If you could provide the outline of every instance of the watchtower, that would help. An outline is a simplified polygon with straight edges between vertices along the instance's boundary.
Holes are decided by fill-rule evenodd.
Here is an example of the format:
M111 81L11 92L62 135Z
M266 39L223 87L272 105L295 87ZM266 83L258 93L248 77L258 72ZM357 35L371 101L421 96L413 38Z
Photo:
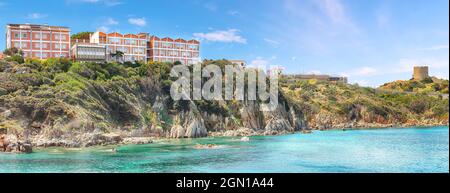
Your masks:
M416 80L420 81L425 79L428 78L429 78L429 70L428 66L415 66L414 68L413 79Z

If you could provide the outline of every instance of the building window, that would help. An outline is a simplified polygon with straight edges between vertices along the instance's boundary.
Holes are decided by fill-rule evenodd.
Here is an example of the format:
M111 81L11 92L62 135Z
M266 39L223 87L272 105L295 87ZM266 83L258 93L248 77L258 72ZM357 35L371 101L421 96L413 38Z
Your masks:
M55 49L59 49L60 48L60 44L55 44Z
M14 47L16 48L20 48L20 43L18 42L14 42Z
M41 37L42 36L38 33L36 33L35 36L36 39L40 39Z
M109 38L109 42L112 43L118 43L121 41L117 38Z
M15 33L14 36L15 38L19 38L19 34L17 33Z
M27 34L26 33L22 33L22 38L27 38Z
M189 47L189 49L193 50L197 50L198 48L198 46L196 45L190 44Z

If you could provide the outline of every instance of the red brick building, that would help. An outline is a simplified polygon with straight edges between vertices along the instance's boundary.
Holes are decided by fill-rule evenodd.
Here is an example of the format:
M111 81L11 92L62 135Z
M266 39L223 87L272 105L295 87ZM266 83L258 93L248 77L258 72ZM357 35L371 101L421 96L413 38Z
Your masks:
M50 58L61 57L70 58L70 29L66 27L54 26L43 25L27 24L7 24L6 29L6 48L10 48L15 47L23 51L25 57L44 59Z
M124 57L118 60L129 61L147 61L147 43L149 35L147 33L131 34L126 34L124 35L116 32L110 33L106 33L98 31L91 35L90 39L90 43L98 44L99 45L106 46L107 57L105 58L109 61L113 60L117 60L117 58L114 58L114 54L116 51L120 51L124 53Z
M191 65L189 64L194 64L200 61L200 56L199 52L200 48L200 42L196 40L172 39L167 37L161 38L154 36L149 37L147 56L149 61L170 62L174 62L179 61L184 64Z

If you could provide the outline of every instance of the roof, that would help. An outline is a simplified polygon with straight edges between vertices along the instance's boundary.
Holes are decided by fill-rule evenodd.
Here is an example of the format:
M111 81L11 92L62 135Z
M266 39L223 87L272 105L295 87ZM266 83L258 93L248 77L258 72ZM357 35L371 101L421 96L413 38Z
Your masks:
M62 26L51 26L46 24L40 25L42 24L7 24L7 26L13 27L17 27L21 28L19 27L40 28L44 28L57 29L61 30L62 29L69 30L70 32L70 28Z

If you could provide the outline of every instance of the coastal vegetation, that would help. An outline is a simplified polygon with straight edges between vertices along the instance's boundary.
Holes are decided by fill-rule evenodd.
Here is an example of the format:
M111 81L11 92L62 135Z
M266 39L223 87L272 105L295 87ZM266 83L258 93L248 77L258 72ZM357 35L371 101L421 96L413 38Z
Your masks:
M279 105L275 112L262 112L258 110L262 101L205 101L173 101L170 96L170 86L175 79L170 77L171 67L181 63L141 62L127 62L89 63L75 62L62 58L54 58L45 60L25 59L18 52L10 54L5 60L0 60L0 135L4 135L2 139L9 142L9 151L21 151L29 146L38 147L60 146L73 147L127 143L149 143L153 138L168 137L175 138L215 136L232 136L269 135L306 130L317 129L427 125L448 125L448 98L421 92L407 93L385 91L381 92L376 89L344 84L324 82L314 80L289 82L280 79ZM202 65L215 64L222 67L232 64L226 60L204 60Z
M430 77L421 81L415 80L414 79L408 80L400 80L393 82L387 83L381 86L380 88L386 90L401 92L408 92L421 93L430 94L434 93L441 94L449 94L449 80L444 80L434 77Z
M93 32L89 32L85 31L87 32L81 32L71 35L71 38L72 40L77 39L84 39L88 40L90 39L90 35L94 33Z

